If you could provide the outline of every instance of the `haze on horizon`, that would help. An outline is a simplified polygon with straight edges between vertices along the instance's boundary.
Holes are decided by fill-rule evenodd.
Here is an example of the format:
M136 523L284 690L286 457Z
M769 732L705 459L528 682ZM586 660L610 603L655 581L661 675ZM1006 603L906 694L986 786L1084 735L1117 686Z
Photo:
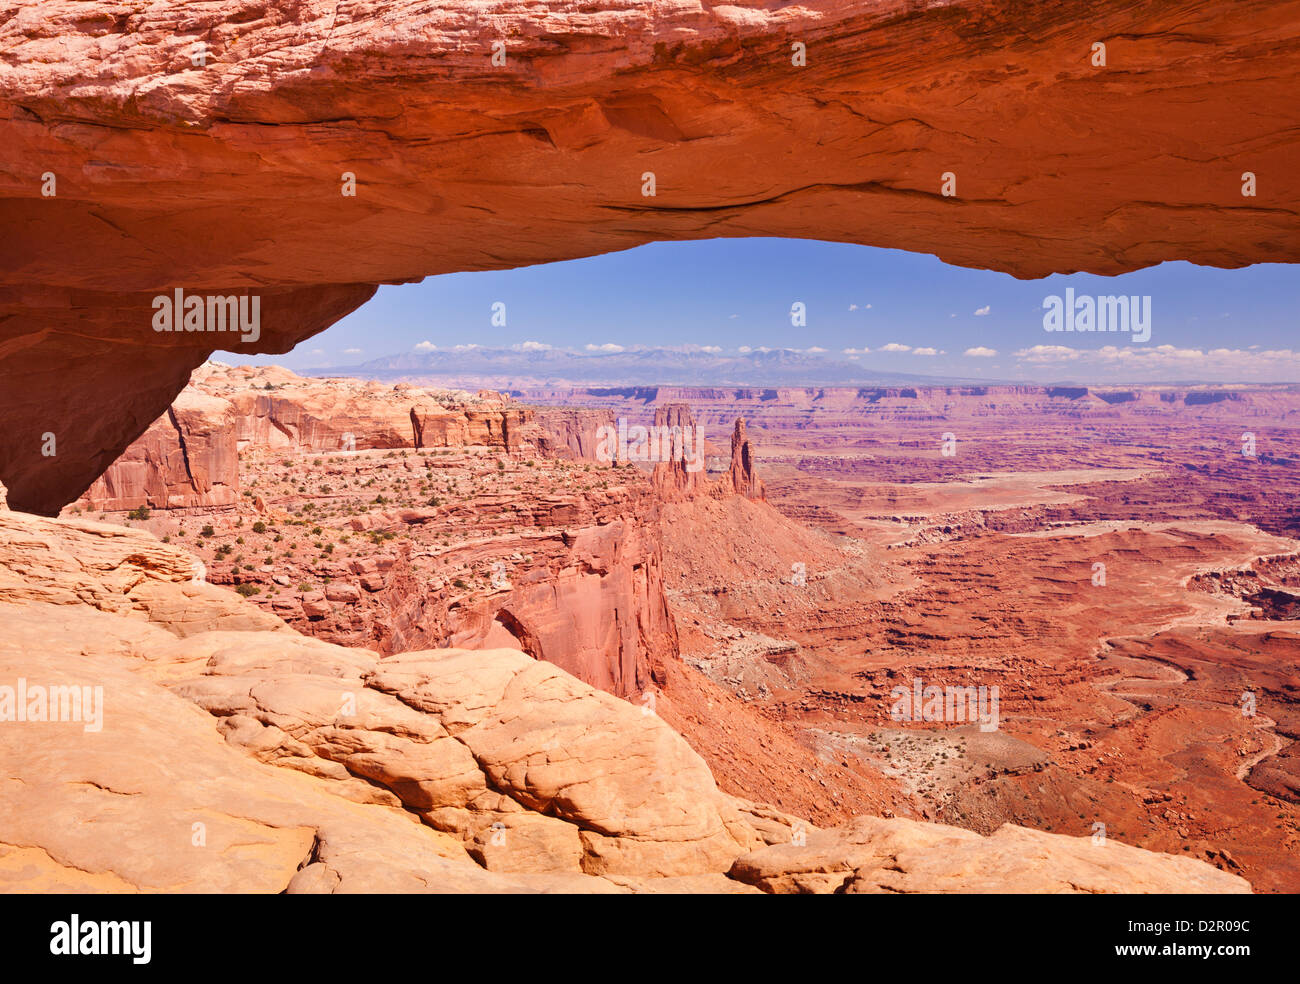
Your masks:
M565 366L579 365L615 384L627 361L618 357L643 352L650 367L659 349L683 362L702 361L704 373L720 358L743 377L746 364L784 350L807 385L831 385L857 378L1104 384L1157 383L1300 383L1300 343L1295 320L1300 304L1300 272L1288 264L1260 264L1232 271L1173 261L1113 278L1074 273L1022 281L1002 273L951 266L931 255L812 240L756 238L656 243L604 255L508 270L446 274L411 285L381 287L372 301L286 355L215 354L223 362L283 365L296 371L351 370L391 357L429 355L440 363L473 352L476 365L499 363L502 375L519 375L520 365L562 381ZM1044 327L1044 299L1071 289L1078 295L1150 297L1150 340L1141 343L1125 332L1047 332ZM793 324L792 306L803 303L806 324ZM681 383L683 379L645 377L631 382Z

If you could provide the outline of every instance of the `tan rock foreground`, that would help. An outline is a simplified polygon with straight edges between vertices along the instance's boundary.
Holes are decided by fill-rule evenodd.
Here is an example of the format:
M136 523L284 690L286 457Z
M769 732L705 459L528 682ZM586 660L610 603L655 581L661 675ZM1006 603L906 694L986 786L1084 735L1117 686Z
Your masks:
M988 839L957 828L870 817L828 832L720 793L702 759L650 710L592 689L558 668L513 650L413 652L387 658L302 637L232 594L192 580L192 558L136 530L0 513L0 887L8 891L500 892L509 891L1135 891L1244 892L1249 884L1201 862L1006 826Z

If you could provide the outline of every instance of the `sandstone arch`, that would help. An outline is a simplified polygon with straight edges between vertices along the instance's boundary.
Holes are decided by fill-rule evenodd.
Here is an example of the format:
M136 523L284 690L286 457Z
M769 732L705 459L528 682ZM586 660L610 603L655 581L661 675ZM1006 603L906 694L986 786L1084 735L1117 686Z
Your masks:
M283 352L366 301L377 284L594 254L659 239L768 235L833 239L935 253L951 262L1033 277L1060 270L1117 273L1173 258L1226 267L1300 258L1300 146L1293 99L1300 58L1300 3L1213 0L1024 4L1001 0L815 0L794 6L764 1L712 6L695 0L444 3L308 0L287 6L237 0L218 6L132 0L105 5L48 0L10 4L0 17L0 474L14 508L50 514L78 495L167 405L211 350ZM262 294L264 330L256 344L150 330L150 298L174 289ZM505 65L492 65L490 39L506 41ZM940 195L942 173L957 174L957 197ZM57 434L57 456L41 456L42 434ZM1244 172L1257 176L1257 196L1241 196ZM792 43L806 45L807 66L792 65ZM1091 64L1095 42L1106 43L1107 66ZM644 172L655 172L656 196L641 195ZM344 173L356 175L356 197L342 195Z

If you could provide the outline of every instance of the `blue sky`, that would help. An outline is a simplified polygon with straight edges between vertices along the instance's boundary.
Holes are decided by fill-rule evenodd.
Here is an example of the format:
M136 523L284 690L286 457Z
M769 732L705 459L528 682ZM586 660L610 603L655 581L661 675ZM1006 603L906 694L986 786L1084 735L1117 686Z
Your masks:
M255 358L296 369L352 365L369 359L427 347L548 345L585 351L601 346L825 349L826 356L854 360L868 369L995 379L1300 381L1300 267L1272 263L1231 271L1174 262L1113 278L1072 274L1024 282L1004 274L948 266L932 256L846 244L774 238L652 244L620 253L511 270L438 276L415 285L383 287L370 303L286 355ZM1137 345L1127 333L1049 333L1043 328L1044 298L1070 287L1078 294L1151 296L1151 340ZM792 326L790 314L794 301L806 305L807 326ZM506 326L492 326L492 304L505 303ZM248 356L216 356L224 361L249 361Z

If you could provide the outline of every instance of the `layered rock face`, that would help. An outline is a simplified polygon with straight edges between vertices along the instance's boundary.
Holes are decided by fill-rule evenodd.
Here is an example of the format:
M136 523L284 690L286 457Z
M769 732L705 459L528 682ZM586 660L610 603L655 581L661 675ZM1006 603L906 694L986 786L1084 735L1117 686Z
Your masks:
M677 633L666 599L656 510L640 511L633 507L612 522L584 526L549 543L536 542L548 555L542 568L534 568L511 585L507 599L465 606L456 614L457 629L450 637L459 644L496 642L517 646L535 657L553 662L589 684L619 696L642 694L663 678L662 663L677 656Z
M653 473L653 482L660 497L666 501L689 499L701 494L724 498L735 495L759 501L765 498L766 491L763 482L756 476L753 450L747 437L744 418L736 418L732 429L730 461L726 472L718 481L709 481L704 468L705 443L703 434L689 406L683 403L670 403L655 409L655 427L665 449L671 448L667 460L656 463Z
M1287 385L1098 387L1029 385L941 386L884 387L709 387L545 388L521 390L520 399L533 404L579 404L591 414L627 415L639 421L648 412L658 414L673 406L689 405L693 420L710 429L730 425L739 414L766 430L827 432L841 423L863 426L973 418L1019 418L1048 417L1058 420L1120 421L1126 418L1187 422L1279 417L1294 411L1295 387ZM540 405L537 413L548 414L553 409Z
M597 461L601 428L617 427L617 418L612 410L591 409L574 407L544 407L532 407L533 418L540 427L553 436L555 445L553 451L558 453L561 448L566 448L574 459L590 462Z
M301 2L290 7L132 1L94 12L70 0L15 3L0 30L0 184L6 235L0 238L0 411L7 424L0 469L18 506L52 512L77 496L169 405L190 371L215 349L282 352L364 302L378 285L456 270L516 266L622 249L649 241L724 236L811 236L933 253L950 262L1036 276L1056 271L1115 273L1175 258L1228 267L1300 257L1300 188L1289 86L1300 66L1296 2L1086 4L1078 0L1038 6L974 0L927 6L903 1L823 0L807 5L652 2L604 6L506 1L486 15L459 5ZM178 288L202 295L262 295L258 332L155 332L153 300ZM57 433L62 452L41 456L43 434ZM1246 172L1257 176L1255 197L1242 196Z
M517 451L526 446L536 447L528 439L542 436L542 431L532 423L532 412L526 408L514 407L495 409L450 408L435 405L419 404L411 408L410 415L414 444L418 448L442 448L475 445L503 448L508 451ZM547 434L545 440L552 441Z
M728 472L728 478L735 493L756 500L764 500L766 493L765 486L755 473L753 449L746 435L745 422L743 418L738 418L735 422L731 443L731 461Z
M158 508L223 507L233 505L239 495L239 475L236 431L228 402L187 387L177 398L170 409L122 454L76 503L77 508L88 510L131 510L142 506Z
M661 676L663 661L677 656L676 636L662 581L657 500L635 471L619 470L627 485L585 472L552 474L533 453L573 459L573 449L535 424L531 410L493 392L443 391L346 379L307 379L278 368L208 366L201 367L180 399L72 508L79 511L127 511L143 506L180 513L154 516L150 524L164 535L194 534L211 518L213 543L234 541L240 551L210 557L210 579L264 594L258 600L304 633L339 644L371 647L385 654L448 645L472 648L511 645L564 668L593 686L622 697L642 692ZM335 552L301 560L275 546L305 520L308 515ZM574 436L595 431L582 409L564 415ZM437 468L442 495L412 495L411 480L428 487ZM422 457L371 454L387 449L420 450ZM469 497L462 485L491 485L490 493ZM207 492L208 473L218 474L217 494ZM198 518L186 532L182 515ZM245 460L242 477L236 447Z
M430 389L400 383L394 386L354 379L302 377L279 367L229 367L209 365L194 375L194 385L209 394L227 399L240 445L269 450L331 452L397 448L477 445L519 450L529 446L525 441L537 431L524 428L530 420L527 409L512 405L498 394L471 394L462 390Z
M704 467L705 463L703 436L688 405L683 403L674 403L659 407L655 410L654 425L658 433L666 433L667 439L661 442L670 455L667 461L658 461L653 468L653 479L657 492L662 499L669 501L678 498L691 498L706 491L710 484Z
M562 441L534 423L531 408L515 405L499 394L436 391L402 384L391 386L351 379L318 379L302 377L278 367L230 367L209 363L196 370L183 394L73 505L82 511L118 511L144 506L155 508L204 508L232 506L240 492L237 451L245 448L267 453L350 452L371 449L478 446L499 448L516 453L561 454Z
M466 481L476 473L499 476L509 495L492 492L428 508L376 510L351 518L347 526L376 537L394 536L397 549L380 549L364 540L355 558L351 544L325 558L281 561L274 569L243 571L236 565L214 565L213 578L277 591L258 599L305 634L342 644L374 647L385 653L442 646L485 648L507 645L559 666L590 685L622 697L642 693L662 679L664 662L677 657L677 637L663 582L658 502L645 484L607 488L554 482L540 471L513 465L502 472L474 457L446 456L437 462L450 481ZM264 535L242 530L250 551L275 549L269 544L287 518L274 498ZM349 464L361 479L406 473L408 464L360 458ZM334 521L322 510L314 518L335 538Z
M137 530L0 511L0 605L7 629L0 637L0 683L24 691L27 720L9 720L0 747L0 770L13 780L0 787L0 882L24 891L462 892L853 891L998 890L1244 892L1249 884L1200 862L1011 828L993 838L901 820L867 820L841 830L819 831L797 818L721 793L698 755L654 713L589 688L560 669L511 650L414 652L391 658L304 638L229 592L192 580L196 559Z

